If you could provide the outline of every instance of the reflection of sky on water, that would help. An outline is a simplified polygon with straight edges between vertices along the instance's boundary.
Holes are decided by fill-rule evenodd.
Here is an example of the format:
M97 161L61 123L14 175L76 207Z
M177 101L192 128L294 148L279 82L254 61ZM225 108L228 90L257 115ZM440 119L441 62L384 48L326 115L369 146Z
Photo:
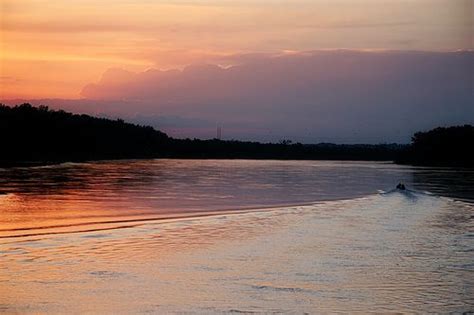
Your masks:
M262 312L364 312L368 310L379 312L426 312L443 313L468 311L473 304L472 253L474 249L473 238L472 204L420 194L414 199L398 192L346 200L322 202L313 205L285 207L264 211L165 221L152 221L130 228L71 234L61 234L0 240L0 305L5 312L36 313L129 313L198 312L203 313Z
M131 161L107 161L91 163L70 163L42 167L1 169L0 189L4 194L0 196L0 236L10 235L12 230L16 230L15 235L21 234L23 230L41 229L41 233L50 232L49 227L58 228L55 232L62 232L74 226L79 230L112 228L115 221L130 225L137 220L164 217L195 212L264 207L268 206L301 204L324 200L348 199L373 194L380 190L391 190L401 179L411 188L430 191L442 195L468 199L474 197L474 171L465 170L418 168L382 163L366 162L310 161L205 160L135 160Z
M334 312L375 310L381 312L463 312L473 309L473 204L421 193L426 190L440 195L472 200L473 176L470 170L419 168L371 162L285 161L138 160L59 165L43 167L0 170L0 252L0 311L27 313L130 313L198 311L204 313L239 312ZM376 194L378 190L390 191L400 179L416 191ZM222 211L240 208L252 208L243 212ZM274 205L264 212L256 208Z

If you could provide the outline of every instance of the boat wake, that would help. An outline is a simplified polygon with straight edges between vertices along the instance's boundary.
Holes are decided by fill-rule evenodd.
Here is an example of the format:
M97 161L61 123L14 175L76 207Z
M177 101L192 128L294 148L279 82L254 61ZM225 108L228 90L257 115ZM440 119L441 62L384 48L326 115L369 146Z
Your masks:
M433 202L441 198L449 201L453 201L451 199L437 196L431 193L422 191L393 189L387 191L379 190L377 194L369 195L362 197L329 201L316 201L312 203L266 207L257 207L231 210L205 211L174 213L155 215L148 213L129 215L115 215L97 218L84 216L79 222L76 218L68 219L61 223L40 225L38 226L24 226L6 227L0 228L0 240L39 238L61 234L66 234L85 233L112 230L135 228L149 224L155 224L194 219L198 219L215 216L216 217L236 214L255 213L276 211L284 213L287 211L296 207L302 209L325 208L329 210L334 207L339 208L363 202L370 206L382 208L391 207L390 204L401 198L412 203L420 202L419 207L423 207L422 203L429 201Z

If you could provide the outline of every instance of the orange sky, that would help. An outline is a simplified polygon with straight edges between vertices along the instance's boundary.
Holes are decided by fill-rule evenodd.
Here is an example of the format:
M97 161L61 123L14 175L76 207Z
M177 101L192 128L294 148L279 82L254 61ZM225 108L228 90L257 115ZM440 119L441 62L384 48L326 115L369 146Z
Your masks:
M153 68L174 68L197 62L215 62L223 56L241 53L296 51L345 48L354 49L449 50L472 49L473 0L294 0L187 0L70 0L66 1L40 0L0 0L0 99L25 98L78 98L82 87L91 82L97 81L105 70L114 67L137 71Z

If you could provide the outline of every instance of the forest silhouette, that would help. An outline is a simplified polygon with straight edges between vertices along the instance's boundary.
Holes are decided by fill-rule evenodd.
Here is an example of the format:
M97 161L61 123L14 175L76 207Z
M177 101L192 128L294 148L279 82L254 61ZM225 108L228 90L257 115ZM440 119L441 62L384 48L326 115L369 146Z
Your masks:
M0 104L0 129L2 140L0 166L42 165L70 161L75 162L110 159L156 158L237 159L292 159L396 161L400 163L423 165L449 165L472 166L474 158L465 144L474 144L474 127L468 126L445 128L438 128L428 132L421 132L414 134L411 145L391 144L355 144L351 145L326 143L312 144L293 143L285 139L278 143L265 143L230 140L175 139L149 126L141 126L125 122L120 119L115 120L69 113L62 110L53 110L45 106L34 107L28 103L12 107Z
M439 127L426 132L416 132L412 138L411 145L406 148L396 162L405 164L435 166L474 166L474 126L470 125L463 126Z

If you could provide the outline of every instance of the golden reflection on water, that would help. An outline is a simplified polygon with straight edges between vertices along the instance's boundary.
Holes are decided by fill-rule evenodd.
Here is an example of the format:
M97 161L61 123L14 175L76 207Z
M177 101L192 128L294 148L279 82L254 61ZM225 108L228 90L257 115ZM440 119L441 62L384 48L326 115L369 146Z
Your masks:
M472 204L440 198L422 193L376 195L376 190L391 187L395 179L405 181L409 186L472 200L474 185L472 171L418 169L382 163L309 161L219 161L142 160L138 161L116 161L0 170L0 313L70 313L245 312L364 312L368 310L412 312L463 312L473 310L474 210ZM261 206L303 203L308 206L277 206L263 210ZM244 211L221 210L250 208Z
M68 234L52 234L40 236L0 239L0 309L7 312L100 313L195 312L335 312L393 311L410 312L460 312L472 310L474 304L473 253L473 207L468 204L422 195L415 198L396 193L387 195L340 201L323 202L308 206L285 207L253 212L221 214L197 218L145 221L128 228ZM445 217L458 218L447 222Z

